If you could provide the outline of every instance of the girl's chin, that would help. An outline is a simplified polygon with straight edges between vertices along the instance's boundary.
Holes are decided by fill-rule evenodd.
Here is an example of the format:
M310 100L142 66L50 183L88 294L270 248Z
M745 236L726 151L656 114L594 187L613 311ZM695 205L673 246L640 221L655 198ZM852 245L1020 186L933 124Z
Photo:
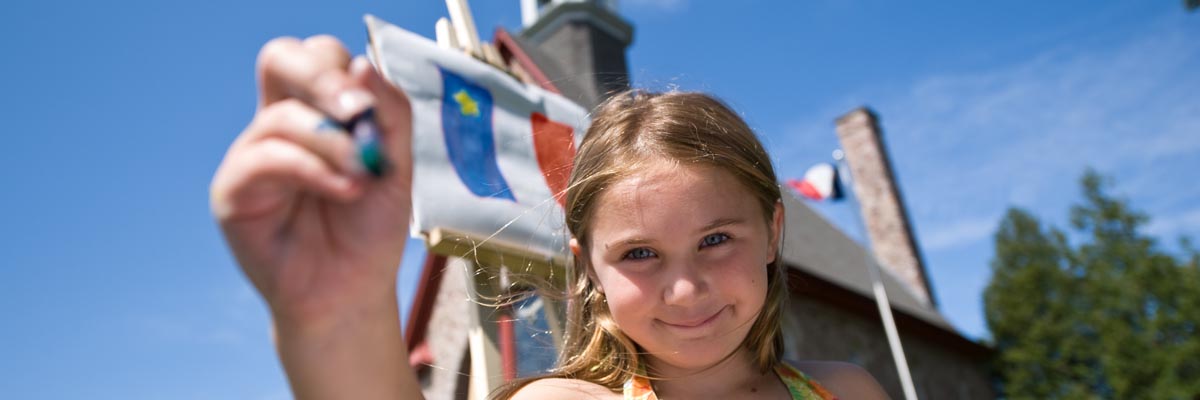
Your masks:
M727 351L713 351L713 345L706 348L698 348L694 347L667 354L661 353L649 356L647 361L654 367L665 368L680 370L701 370L712 367L729 358L736 357L736 355L731 356L730 353L736 350L736 347Z

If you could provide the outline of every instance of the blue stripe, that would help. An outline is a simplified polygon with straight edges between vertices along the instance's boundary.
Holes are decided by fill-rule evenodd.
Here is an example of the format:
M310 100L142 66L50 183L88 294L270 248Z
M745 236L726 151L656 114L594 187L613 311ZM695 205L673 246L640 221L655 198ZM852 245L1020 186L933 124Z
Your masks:
M493 100L491 94L486 89L467 80L445 69L439 68L444 84L442 107L442 125L448 156L459 178L468 189L477 196L516 200L498 166L492 120Z

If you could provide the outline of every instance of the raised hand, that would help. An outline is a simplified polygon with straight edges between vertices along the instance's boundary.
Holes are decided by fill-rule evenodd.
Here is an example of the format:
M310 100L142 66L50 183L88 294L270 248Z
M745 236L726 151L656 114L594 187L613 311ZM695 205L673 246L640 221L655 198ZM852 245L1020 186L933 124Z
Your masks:
M363 398L394 394L411 379L400 335L396 298L396 280L411 213L411 110L405 94L382 79L364 58L351 60L343 45L330 36L317 36L302 41L291 38L274 39L262 48L257 65L260 99L255 117L231 146L212 180L210 205L240 266L271 308L280 354L297 396ZM354 141L331 120L345 122L373 107L383 154L390 167L380 178L367 174Z

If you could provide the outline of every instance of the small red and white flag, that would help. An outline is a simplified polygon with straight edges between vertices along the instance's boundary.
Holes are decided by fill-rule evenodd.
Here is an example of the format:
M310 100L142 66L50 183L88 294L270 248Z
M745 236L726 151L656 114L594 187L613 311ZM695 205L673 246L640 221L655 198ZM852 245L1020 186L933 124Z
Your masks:
M788 179L786 184L801 195L812 200L820 201L841 199L843 195L841 188L838 182L837 169L832 163L822 163L809 168L806 172L803 179L799 180L795 179Z

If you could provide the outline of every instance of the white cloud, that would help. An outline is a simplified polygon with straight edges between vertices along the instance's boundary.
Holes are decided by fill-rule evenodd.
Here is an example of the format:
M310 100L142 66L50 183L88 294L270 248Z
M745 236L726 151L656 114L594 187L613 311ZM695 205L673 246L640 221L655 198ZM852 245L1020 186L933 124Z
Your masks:
M1174 240L1176 236L1191 234L1200 231L1200 208L1195 208L1190 210L1175 214L1152 217L1150 224L1146 228L1146 232L1163 240ZM1193 237L1193 239L1200 239L1200 238Z
M1151 29L1098 46L1053 48L1022 61L990 69L926 76L907 85L882 85L831 103L836 106L793 123L793 129L771 146L779 160L825 160L825 153L807 148L836 144L830 120L865 98L879 112L894 167L914 225L927 234L920 236L934 280L940 286L959 287L966 281L988 276L987 253L964 255L968 245L983 245L1000 219L979 216L1000 215L1008 206L1022 206L1045 218L1045 222L1064 227L1069 204L1080 201L1078 179L1087 166L1116 178L1113 193L1131 200L1134 207L1152 215L1147 232L1158 236L1186 234L1195 237L1200 231L1200 143L1200 48L1191 19L1167 18ZM947 309L950 318L969 332L984 332L976 306L970 315L952 315L958 311ZM977 291L959 299L943 299L943 303L979 302ZM845 226L852 221L835 221Z
M937 251L956 247L963 244L972 243L990 237L996 226L999 218L989 217L987 218L976 218L954 221L946 225L938 226L930 229L929 234L921 236L919 241L926 250Z
M245 332L230 326L215 325L206 323L189 316L167 315L148 315L135 318L132 328L137 336L156 341L168 343L181 343L191 345L241 346L248 344L250 341Z
M681 10L687 6L687 0L625 0L622 2L634 7L641 7L657 9L667 11L676 11Z
M1200 151L1200 90L1200 74L1195 73L1200 45L1178 30L1167 30L1136 38L1106 51L1085 52L1069 49L1054 49L1026 62L990 71L930 77L914 84L910 90L879 102L891 150L916 219L938 225L984 213L993 214L1011 203L1032 208L1063 207L1065 201L1076 198L1078 176L1087 165L1116 176L1117 180L1136 180L1158 168L1169 168L1183 179L1198 166L1195 155ZM1200 190L1191 184L1173 195L1200 201Z
M1113 192L1132 201L1133 206L1150 214L1153 222L1146 231L1158 236L1200 232L1200 187L1194 184L1200 174L1200 79L1200 44L1180 27L1166 27L1098 50L1053 49L1027 61L989 71L930 77L914 84L911 89L878 102L897 171L916 226L935 226L923 240L935 282L955 287L987 275L988 254L975 254L970 260L953 255L957 249L986 240L998 219L974 219L979 215L996 215L1014 204L1046 217L1046 222L1063 227L1068 204L1080 201L1078 177L1089 166L1114 177L1118 185ZM979 307L947 310L950 318L969 332L983 332ZM959 294L971 297L946 302L979 302L981 292Z
M269 338L269 320L262 302L247 282L239 279L230 286L218 288L202 299L198 308L184 312L177 311L141 314L130 316L131 322L128 327L141 337L165 343L180 343L219 347L240 347L257 345Z

